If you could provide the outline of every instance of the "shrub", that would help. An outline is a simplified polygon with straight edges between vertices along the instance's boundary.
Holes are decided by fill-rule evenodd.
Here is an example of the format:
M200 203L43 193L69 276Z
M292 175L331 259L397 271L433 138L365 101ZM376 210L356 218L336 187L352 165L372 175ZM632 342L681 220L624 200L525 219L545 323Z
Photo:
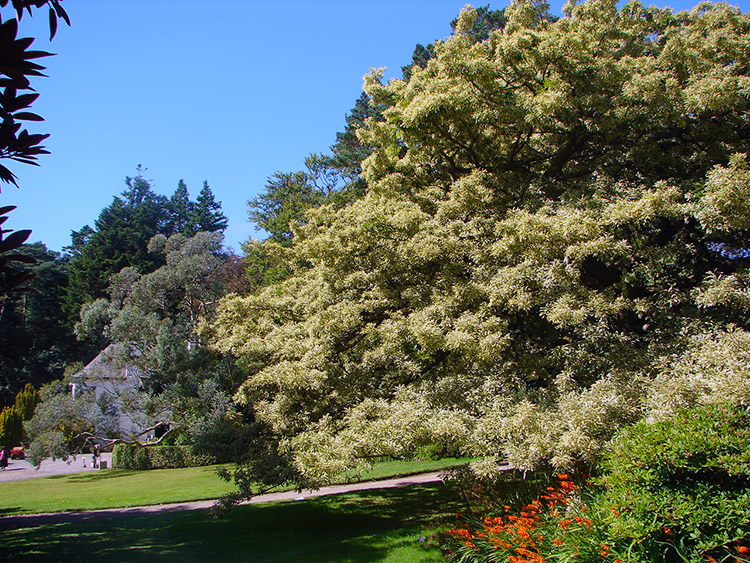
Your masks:
M453 551L453 561L480 562L538 563L557 561L575 561L579 563L650 563L656 561L687 563L750 562L750 413L746 407L729 405L705 405L679 411L672 419L655 422L642 421L621 431L610 444L610 451L601 464L598 485L581 487L563 475L559 484L519 510L508 506L498 514L472 520L448 533L448 547Z
M27 383L23 389L16 394L15 403L15 408L24 421L31 419L34 413L36 406L41 400L40 394L31 384Z
M15 446L21 443L23 436L23 419L21 414L17 411L15 406L6 407L0 411L0 447L7 446Z
M611 534L614 540L644 561L665 557L690 562L750 560L741 557L750 541L750 414L747 407L731 405L707 405L680 411L674 418L652 424L641 422L623 431L612 443L612 451L603 464L604 473L601 482L606 487L598 502L611 510Z
M114 447L112 459L112 467L117 468L143 470L152 469L193 467L207 465L217 462L212 456L196 453L192 446L142 446L135 444L118 444Z

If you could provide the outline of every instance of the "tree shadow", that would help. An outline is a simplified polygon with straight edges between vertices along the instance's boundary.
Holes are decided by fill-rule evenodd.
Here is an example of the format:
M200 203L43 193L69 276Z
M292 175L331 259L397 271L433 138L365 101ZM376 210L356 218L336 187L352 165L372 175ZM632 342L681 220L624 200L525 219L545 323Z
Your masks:
M13 528L0 530L4 553L13 554L13 560L40 561L73 561L99 559L110 561L205 561L322 562L361 563L381 560L394 550L407 550L412 561L440 561L439 552L420 543L433 520L458 511L458 495L450 487L437 483L308 499L302 502L281 502L237 507L226 518L211 520L205 511L145 513L107 513L106 517L87 518L85 513L73 514L55 523L27 518L17 520Z
M72 482L93 482L140 473L138 471L125 469L108 469L106 470L92 470L89 472L85 472L50 476L46 479L55 480L59 480L63 479Z

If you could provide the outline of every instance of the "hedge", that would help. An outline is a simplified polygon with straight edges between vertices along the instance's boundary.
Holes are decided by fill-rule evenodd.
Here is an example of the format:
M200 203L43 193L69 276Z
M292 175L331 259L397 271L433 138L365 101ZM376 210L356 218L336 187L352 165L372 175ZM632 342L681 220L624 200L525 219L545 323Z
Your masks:
M169 468L178 468L202 466L213 464L217 461L210 455L196 453L192 446L142 446L135 444L116 444L113 451L112 460L112 467L117 468L141 470Z

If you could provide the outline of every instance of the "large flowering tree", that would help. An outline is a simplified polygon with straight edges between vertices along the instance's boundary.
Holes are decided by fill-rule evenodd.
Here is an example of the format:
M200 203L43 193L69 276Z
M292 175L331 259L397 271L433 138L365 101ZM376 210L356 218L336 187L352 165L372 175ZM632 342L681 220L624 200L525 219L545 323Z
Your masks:
M452 37L436 45L436 56L405 80L383 83L378 71L365 78L373 102L386 104L385 121L369 121L358 135L376 151L362 163L369 193L343 209L325 207L308 212L307 224L295 226L294 246L285 250L293 275L250 296L225 298L211 331L216 347L238 356L248 376L237 395L280 440L280 448L304 477L316 483L376 455L406 455L427 444L488 456L477 468L491 471L498 456L526 469L547 463L562 467L594 459L615 428L647 414L658 416L676 405L727 395L750 398L744 375L750 364L747 355L750 175L744 154L750 151L750 17L726 5L704 3L687 13L630 3L618 11L613 0L567 4L565 17L553 23L542 17L547 7L520 0L507 8L508 24L477 44L467 35L476 12L464 9Z

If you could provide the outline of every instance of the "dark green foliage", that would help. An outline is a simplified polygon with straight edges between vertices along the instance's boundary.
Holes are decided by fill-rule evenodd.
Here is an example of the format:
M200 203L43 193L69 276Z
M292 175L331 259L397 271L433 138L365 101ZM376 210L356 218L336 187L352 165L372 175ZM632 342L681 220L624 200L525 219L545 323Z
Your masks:
M165 230L170 233L180 233L185 231L189 221L190 215L195 204L190 201L187 185L180 179L176 190L169 200L167 207L168 218Z
M80 256L84 248L92 236L96 231L88 225L86 225L78 231L71 231L71 244L62 249L73 258Z
M199 232L221 232L227 227L227 220L206 181L195 203L190 202L186 184L181 179L175 192L170 199L155 193L139 168L137 177L126 179L127 189L100 213L93 229L88 226L72 233L72 244L67 249L72 257L70 268L70 282L67 290L66 309L71 324L76 322L80 308L83 304L105 296L112 276L127 267L134 267L142 274L149 274L164 264L163 256L149 252L148 243L156 235L169 236L180 233L191 236Z
M429 60L435 56L435 51L434 42L425 46L421 44L417 44L412 54L412 62L408 65L401 67L402 73L405 80L409 80L415 68L425 68Z
M294 172L276 172L268 179L263 194L248 201L248 213L250 221L255 223L257 229L269 233L269 240L286 245L290 244L293 235L292 225L305 223L305 210L327 204L342 207L363 196L367 190L366 182L360 177L362 161L372 153L373 148L361 143L356 134L357 130L362 127L367 119L382 120L383 104L373 104L370 97L364 92L356 101L351 111L346 117L345 131L336 133L336 143L330 147L332 152L330 156L312 153L305 160L305 170ZM251 264L256 261L255 257L250 257ZM258 277L253 271L250 277Z
M199 232L222 232L226 229L228 222L226 217L221 210L221 202L216 202L213 194L206 180L194 204L190 205L187 220L182 232L189 237Z
M209 455L201 453L196 453L192 446L142 446L135 444L120 443L115 445L112 457L112 464L113 468L142 470L172 468L196 467L213 464L215 460Z
M349 181L346 190L352 191L352 199L361 196L365 188L364 180L360 178L362 161L372 153L373 148L361 143L356 134L357 129L362 128L367 119L383 120L382 112L386 109L383 104L374 104L370 96L363 92L356 101L354 106L345 119L346 125L344 131L336 133L336 143L330 147L332 152L329 162L329 166L339 171Z
M612 450L603 464L604 473L601 482L608 490L596 500L610 513L612 539L643 561L665 560L704 561L709 555L719 561L736 554L736 547L750 543L750 413L745 405L710 405L682 411L669 420L656 423L641 422L625 430L612 442Z
M94 232L87 236L85 243L70 264L70 281L67 293L67 310L74 321L82 304L104 296L111 276L128 266L134 266L145 273L155 270L162 263L148 252L148 242L155 234L163 234L168 222L167 199L153 192L149 183L140 175L126 180L128 188L120 197L115 197L111 205L102 210L95 224Z
M15 395L27 382L37 387L61 376L65 365L87 352L76 341L72 332L67 326L67 318L63 309L66 287L68 282L67 269L67 259L48 249L41 242L22 246L18 254L36 263L28 268L32 277L27 284L28 291L17 293L5 300L0 313L0 404L10 405Z
M315 188L308 173L300 172L290 173L276 172L269 178L264 191L260 196L248 201L248 213L250 221L255 223L257 227L264 230L270 234L269 239L282 244L288 243L292 237L291 225L304 220L304 212L311 207L317 206L323 203L326 194Z

